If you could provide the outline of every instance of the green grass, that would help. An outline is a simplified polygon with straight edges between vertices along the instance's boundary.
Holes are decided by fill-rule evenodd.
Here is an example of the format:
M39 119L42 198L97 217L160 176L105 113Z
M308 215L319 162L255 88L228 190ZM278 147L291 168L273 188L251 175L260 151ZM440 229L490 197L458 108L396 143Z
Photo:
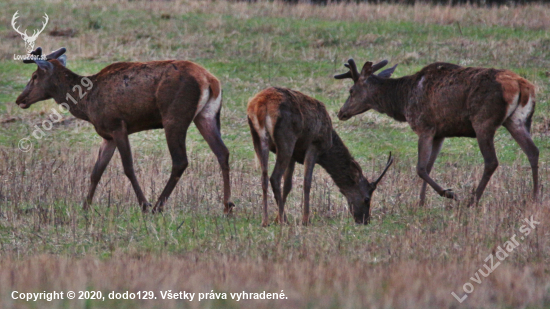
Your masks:
M533 123L533 139L541 151L540 166L543 186L548 178L550 89L548 85L549 39L548 28L511 26L500 19L497 23L469 22L472 18L445 23L415 21L413 10L434 10L438 7L405 7L403 17L386 19L383 11L394 6L380 6L382 17L362 20L327 17L322 10L305 19L281 13L281 4L149 2L110 3L109 9L102 8L105 3L54 2L25 3L1 2L0 33L4 42L0 52L0 120L15 119L0 124L0 254L5 263L0 269L0 283L14 268L20 276L0 290L1 298L15 288L48 289L52 286L68 289L64 279L105 289L184 288L196 281L195 290L237 291L242 287L287 290L280 282L285 282L296 291L289 307L400 307L410 299L421 308L453 306L455 300L447 297L452 289L458 290L481 265L492 249L517 232L520 220L532 213L549 220L547 193L543 191L542 206L529 200L530 174L525 156L505 129L500 128L494 140L501 165L490 184L479 208L464 208L429 191L427 208L419 208L416 201L420 184L415 173L417 138L408 126L371 111L342 123L334 116L345 101L352 82L335 80L331 77L346 70L342 64L351 56L359 63L386 59L399 64L394 77L409 75L434 61L510 69L538 85L537 108ZM43 32L36 43L51 49L67 46L68 68L81 75L91 75L113 62L170 59L189 59L202 65L219 78L223 87L222 134L231 154L233 200L237 206L235 216L222 216L220 171L210 149L193 125L187 135L190 165L172 195L167 211L161 215L142 214L116 154L99 185L92 212L80 210L89 182L89 176L101 139L90 124L74 121L56 126L40 140L31 137L34 149L26 154L17 150L18 141L33 134L34 126L45 120L56 105L51 99L21 111L14 103L36 67L11 60L12 54L24 52L23 40L11 36L10 15L17 10L31 25L45 10L51 18L47 30L72 28L78 31L76 38L52 37ZM260 228L261 187L245 113L248 99L270 85L296 89L325 102L334 126L370 180L376 176L390 150L398 159L375 194L372 222L366 226L353 225L343 196L320 166L315 170L312 197L312 225L300 226L302 167L297 166L295 186L287 204L290 225ZM548 228L542 225L536 237L529 238L517 254L511 255L502 271L477 289L468 305L477 308L533 306L538 309L548 305L548 281ZM437 181L465 199L480 179L483 161L475 139L455 138L446 140L433 172ZM171 165L163 130L140 132L131 136L136 172L147 197L154 203L170 174ZM38 272L46 279L27 278L18 259L30 265L64 262L86 269L84 279L58 271L50 274L48 266ZM61 302L50 307L127 308L145 303L119 301L90 303ZM140 269L146 283L120 282L137 274L123 267L144 260L153 273ZM161 268L165 259L168 266L186 262L181 274ZM480 19L492 20L491 12L470 8ZM235 306L235 302L209 303L198 307ZM200 278L185 280L192 271L203 272ZM254 304L276 309L284 303ZM270 195L270 218L274 217L274 202ZM325 10L344 10L341 6L327 6ZM524 270L536 270L516 280ZM42 307L17 302L23 308ZM149 308L162 307L161 303L150 303ZM230 265L222 276L221 265ZM401 278L409 285L400 289ZM514 283L528 290L513 289Z

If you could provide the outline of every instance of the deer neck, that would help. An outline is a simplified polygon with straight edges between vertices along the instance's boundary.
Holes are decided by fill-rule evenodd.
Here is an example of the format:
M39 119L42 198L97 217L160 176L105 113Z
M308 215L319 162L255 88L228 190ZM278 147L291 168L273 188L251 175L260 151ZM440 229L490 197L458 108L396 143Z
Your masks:
M56 103L61 104L66 108L68 107L70 113L76 117L83 120L89 121L86 108L87 96L79 97L87 91L86 88L80 83L83 77L60 65L58 65L56 69L58 73L56 74L54 83L56 86L52 96ZM80 86L81 93L76 85Z
M399 78L397 79L382 79L378 81L378 85L379 89L373 97L373 102L375 102L374 109L381 113L383 113L398 121L403 122L407 121L406 116L407 101L409 97L408 78Z
M357 185L358 180L357 175L362 175L362 171L359 166L350 153L348 149L335 131L332 129L332 147L317 158L317 163L323 167L331 177L335 183L345 195L353 186Z

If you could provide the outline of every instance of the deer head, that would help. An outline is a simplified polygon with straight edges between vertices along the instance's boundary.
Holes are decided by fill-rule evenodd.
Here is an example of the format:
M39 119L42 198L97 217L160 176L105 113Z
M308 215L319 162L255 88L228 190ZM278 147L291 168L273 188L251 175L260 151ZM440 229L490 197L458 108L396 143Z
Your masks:
M375 103L372 98L378 94L378 86L383 79L390 78L394 71L397 65L387 69L377 74L374 73L388 64L387 59L373 65L373 62L366 62L363 67L361 72L359 73L356 65L353 59L349 59L345 66L350 70L346 73L334 76L335 79L341 79L350 78L354 81L354 85L349 89L350 95L341 109L338 114L338 118L343 121L347 120L353 116L367 111L371 109Z
M47 60L25 60L22 62L27 63L36 63L38 67L36 71L32 75L30 80L21 94L16 100L16 104L20 107L24 109L28 108L33 104L40 101L52 98L54 89L56 87L55 74L55 65L60 65L64 67L66 64L65 48L61 48L45 56ZM35 56L38 59L42 56L42 51L41 47L37 47L33 52L32 50L30 54ZM54 66L53 60L56 62Z
M345 195L350 207L350 211L354 218L354 221L358 224L368 224L370 220L370 205L373 194L376 189L378 184L384 176L388 169L393 164L393 158L390 151L387 163L383 171L377 179L373 182L368 182L367 178L362 174L361 169L355 161L356 166L355 170L357 179L354 186L347 188L340 187L343 194Z
M43 17L45 20L45 22L43 22L43 26L41 30L33 30L33 34L30 36L27 35L27 29L23 32L19 31L19 27L16 27L16 19L19 18L18 14L18 10L12 17L12 23L11 21L12 26L17 33L19 33L25 42L25 45L28 53L30 53L34 50L35 42L38 36L45 28L48 22L49 18L47 14L45 12Z

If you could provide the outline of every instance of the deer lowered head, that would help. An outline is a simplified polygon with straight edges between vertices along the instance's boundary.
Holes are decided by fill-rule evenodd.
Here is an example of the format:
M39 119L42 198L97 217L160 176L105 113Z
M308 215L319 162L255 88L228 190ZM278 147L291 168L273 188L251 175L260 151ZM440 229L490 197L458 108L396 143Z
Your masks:
M36 71L32 74L31 78L23 91L16 100L16 103L20 108L25 109L29 107L34 103L52 98L55 92L55 88L58 83L55 79L56 66L60 66L65 67L66 63L65 48L61 48L47 55L45 60L40 60L42 53L41 47L39 47L30 53L32 55L36 57L36 60L24 60L23 63L36 63L38 67Z
M352 165L354 166L347 170L352 175L347 175L343 174L339 175L330 174L333 169L325 164L322 165L335 181L343 195L345 196L348 202L350 212L354 218L354 221L358 224L366 224L370 223L371 213L371 200L374 192L377 188L378 183L380 182L393 162L393 157L390 151L390 153L385 168L375 181L371 182L364 176L360 167L355 160L352 159ZM351 184L349 183L344 184L337 178L348 177L350 176L354 178ZM338 162L331 162L332 164L337 166Z
M19 27L16 27L16 19L19 18L18 14L18 10L14 15L13 15L11 23L14 30L21 35L21 36L25 42L25 45L28 53L32 53L33 50L35 45L35 42L38 36L45 28L49 20L49 17L45 12L43 18L46 20L43 23L42 29L38 30L33 30L33 34L31 36L27 35L27 29L23 32L19 31Z
M338 113L338 118L343 121L350 119L354 115L360 114L369 110L376 106L375 98L379 93L378 86L384 79L388 79L393 73L397 65L387 69L377 74L374 73L388 64L387 59L373 65L373 62L366 62L359 74L357 67L353 59L349 59L345 65L349 70L348 72L334 76L335 79L342 79L349 78L353 80L355 84L349 89L350 95L343 106Z

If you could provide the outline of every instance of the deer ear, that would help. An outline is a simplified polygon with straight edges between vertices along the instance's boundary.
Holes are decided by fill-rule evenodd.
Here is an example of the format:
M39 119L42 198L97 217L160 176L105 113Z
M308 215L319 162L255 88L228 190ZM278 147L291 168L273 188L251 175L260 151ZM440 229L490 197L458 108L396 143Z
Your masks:
M38 65L39 69L41 69L45 71L45 72L49 72L53 69L53 65L47 61L43 60L37 60L34 62Z
M397 65L398 64L394 65L394 66L383 71L376 75L379 77L384 78L390 78L391 76L394 72L397 66Z
M65 67L66 67L66 63L67 59L66 55L63 55L58 58L56 59Z

